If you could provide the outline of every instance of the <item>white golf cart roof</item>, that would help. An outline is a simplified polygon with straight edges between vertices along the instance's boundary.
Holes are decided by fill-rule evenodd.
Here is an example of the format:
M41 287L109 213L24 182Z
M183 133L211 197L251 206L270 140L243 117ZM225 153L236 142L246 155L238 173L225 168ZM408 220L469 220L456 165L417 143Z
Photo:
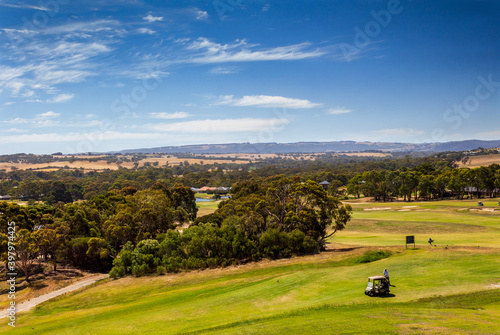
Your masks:
M383 276L373 276L368 278L370 280L380 280L387 279Z

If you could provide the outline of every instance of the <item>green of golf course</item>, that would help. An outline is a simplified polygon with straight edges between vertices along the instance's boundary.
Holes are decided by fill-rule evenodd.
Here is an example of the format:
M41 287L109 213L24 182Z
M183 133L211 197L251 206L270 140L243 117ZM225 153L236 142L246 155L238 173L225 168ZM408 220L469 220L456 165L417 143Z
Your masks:
M6 319L0 333L21 334L344 334L500 334L500 210L497 199L485 199L483 207L478 211L477 200L420 202L364 203L352 200L353 218L344 231L339 232L330 239L327 251L317 255L270 261L266 260L234 267L137 278L127 277L116 280L108 279L76 292L49 301L28 312L17 315L16 328L8 327ZM386 267L389 271L392 286L390 295L370 298L364 294L368 277L382 274ZM388 251L391 256L363 264L360 257L371 251ZM404 245L406 235L415 235L416 247ZM427 243L428 237L435 239L435 247Z

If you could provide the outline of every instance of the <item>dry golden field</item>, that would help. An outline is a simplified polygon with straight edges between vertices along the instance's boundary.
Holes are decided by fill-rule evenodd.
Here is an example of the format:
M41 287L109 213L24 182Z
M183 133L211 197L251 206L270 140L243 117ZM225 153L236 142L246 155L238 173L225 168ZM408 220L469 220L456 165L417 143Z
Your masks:
M62 161L40 164L18 163L0 163L0 170L11 171L12 169L25 170L29 169L49 171L67 167L71 169L82 169L86 171L102 171L107 169L116 170L120 167L129 168L134 168L134 162L110 163L104 160L94 161L84 161L86 160L70 162L67 160ZM160 158L147 158L140 161L138 167L144 166L147 161L152 165L156 162L158 162L158 166L165 166L168 161L168 166L174 166L186 161L190 164L212 164L216 163L220 164L225 163L232 163L243 164L248 163L248 160L237 160L233 161L220 159L197 159L170 157L163 156Z
M257 154L244 153L240 154L217 154L205 155L206 158L180 158L167 154L162 155L154 154L148 155L148 157L139 161L138 167L144 166L145 163L149 163L153 166L174 166L187 161L190 164L206 164L210 165L216 163L221 164L226 163L245 164L252 161L270 159L278 157L295 160L313 160L320 156L325 155L320 153L284 155L272 154ZM8 172L12 170L28 170L26 169L51 171L66 167L72 169L82 169L87 172L90 171L116 170L121 167L130 169L134 168L135 162L106 162L106 155L102 155L88 156L84 155L66 156L53 156L60 160L48 163L33 164L29 163L0 163L0 170ZM388 153L366 153L342 153L337 155L342 155L368 157L381 157L392 156ZM102 158L102 160L94 161L84 160L89 158L93 159L98 158ZM70 158L83 159L70 162Z
M473 168L483 166L488 166L492 164L500 164L500 154L493 154L491 155L470 156L470 161L468 161L465 165L461 162L457 162L457 164L461 167Z

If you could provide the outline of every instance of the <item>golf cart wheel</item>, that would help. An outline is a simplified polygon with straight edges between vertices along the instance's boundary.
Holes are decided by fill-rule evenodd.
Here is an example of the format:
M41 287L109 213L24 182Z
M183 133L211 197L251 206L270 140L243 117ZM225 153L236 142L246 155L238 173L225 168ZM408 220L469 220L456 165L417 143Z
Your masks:
M371 297L373 297L374 293L373 295L373 292L370 292L367 294Z

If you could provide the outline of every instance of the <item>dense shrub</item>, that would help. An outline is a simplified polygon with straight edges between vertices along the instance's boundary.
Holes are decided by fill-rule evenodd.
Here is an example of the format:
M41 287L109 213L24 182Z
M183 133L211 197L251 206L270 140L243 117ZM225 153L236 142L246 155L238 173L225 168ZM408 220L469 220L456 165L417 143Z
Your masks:
M369 251L364 254L364 255L359 257L356 259L356 263L367 263L371 262L390 257L392 253L389 251Z

